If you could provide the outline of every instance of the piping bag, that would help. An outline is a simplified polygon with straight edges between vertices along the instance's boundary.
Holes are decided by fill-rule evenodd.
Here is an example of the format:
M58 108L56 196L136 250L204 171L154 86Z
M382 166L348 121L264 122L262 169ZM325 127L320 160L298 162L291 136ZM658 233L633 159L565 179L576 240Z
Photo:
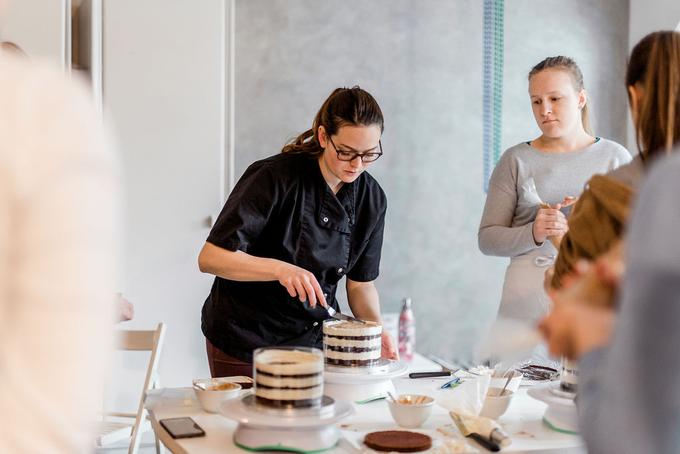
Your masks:
M472 415L465 413L461 413L454 411L450 411L449 414L457 426L464 436L473 438L480 442L479 438L489 442L489 446L485 442L480 443L489 449L495 450L489 447L495 445L501 448L508 447L511 443L511 439L496 421L486 417ZM479 437L474 437L475 433Z
M526 202L534 205L538 205L540 208L549 209L557 208L557 204L553 206L548 203L544 202L538 194L534 179L531 177L526 180L522 186L523 191L522 196ZM566 196L563 201L559 204L561 208L564 208L574 204L577 199L571 196ZM562 237L563 236L557 236L553 235L548 237L548 239L552 244L558 251Z

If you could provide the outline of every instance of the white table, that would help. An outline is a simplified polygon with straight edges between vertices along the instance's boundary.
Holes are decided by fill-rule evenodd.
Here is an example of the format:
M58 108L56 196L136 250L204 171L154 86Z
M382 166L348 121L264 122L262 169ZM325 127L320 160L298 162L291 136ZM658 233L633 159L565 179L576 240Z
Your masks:
M158 436L168 449L177 454L243 453L247 452L234 445L232 437L238 423L220 415L210 414L203 411L197 401L191 388L164 388L150 392L146 400L146 406L149 411L152 424ZM578 436L559 433L551 430L541 421L546 405L528 396L525 388L520 388L506 414L500 418L500 422L512 439L512 445L501 452L562 453L586 453L582 440ZM360 452L366 449L361 442L365 434L372 431L399 429L390 414L385 401L377 401L355 406L356 413L340 422L341 433L346 441L342 441L336 448L329 450L328 454ZM175 440L157 423L161 418L190 416L206 431L206 437ZM447 436L443 432L453 433L460 437L445 409L435 405L432 415L421 429L415 429L433 437L435 449ZM425 394L445 382L447 378L427 379L398 378L393 381L398 393L418 393ZM440 370L439 366L418 355L409 369L420 371ZM481 452L488 452L469 440L470 453L476 448Z

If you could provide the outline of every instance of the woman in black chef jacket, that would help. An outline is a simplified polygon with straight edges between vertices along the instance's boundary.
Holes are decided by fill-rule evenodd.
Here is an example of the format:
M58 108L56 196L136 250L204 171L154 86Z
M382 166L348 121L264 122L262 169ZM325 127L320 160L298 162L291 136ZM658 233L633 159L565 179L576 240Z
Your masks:
M360 87L335 89L319 110L310 129L282 148L282 153L253 163L245 172L231 193L199 256L199 270L217 276L202 311L202 331L206 337L208 358L212 376L252 375L252 351L263 346L299 346L322 347L322 322L329 317L324 305L339 309L335 294L338 281L345 275L348 301L353 314L358 318L380 322L379 296L373 281L378 277L386 209L386 197L380 185L365 171L383 154L380 140L384 125L382 112L374 98ZM396 359L396 351L389 335L383 332L382 347L383 357Z

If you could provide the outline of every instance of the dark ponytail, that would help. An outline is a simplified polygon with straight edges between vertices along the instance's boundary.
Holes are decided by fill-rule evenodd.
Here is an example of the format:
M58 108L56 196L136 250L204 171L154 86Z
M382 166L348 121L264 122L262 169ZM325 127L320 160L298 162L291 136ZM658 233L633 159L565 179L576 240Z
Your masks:
M329 136L335 135L342 126L364 126L379 125L382 133L384 126L384 121L382 112L376 100L369 93L357 86L350 88L336 88L325 101L316 115L311 129L304 132L283 147L282 153L306 153L312 156L317 156L324 152L320 145L318 137L319 126L323 126Z
M631 87L637 85L643 87L642 96L635 122L636 141L642 160L658 154L668 154L680 141L680 33L673 31L658 31L647 35L633 48L628 65L626 76L626 86Z

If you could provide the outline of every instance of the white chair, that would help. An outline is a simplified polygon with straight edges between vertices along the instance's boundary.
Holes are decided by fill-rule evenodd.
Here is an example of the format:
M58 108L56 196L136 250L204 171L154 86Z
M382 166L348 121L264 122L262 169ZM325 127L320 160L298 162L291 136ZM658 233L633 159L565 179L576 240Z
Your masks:
M151 331L137 330L121 330L118 349L125 351L149 351L150 355L147 367L145 379L136 413L130 413L112 412L104 413L100 428L100 433L96 440L97 446L100 447L126 439L130 440L128 454L137 454L139 447L142 433L151 429L144 403L147 391L158 387L157 370L165 333L165 327L164 323L159 323L156 329ZM161 452L161 447L158 439L154 433L157 454Z

